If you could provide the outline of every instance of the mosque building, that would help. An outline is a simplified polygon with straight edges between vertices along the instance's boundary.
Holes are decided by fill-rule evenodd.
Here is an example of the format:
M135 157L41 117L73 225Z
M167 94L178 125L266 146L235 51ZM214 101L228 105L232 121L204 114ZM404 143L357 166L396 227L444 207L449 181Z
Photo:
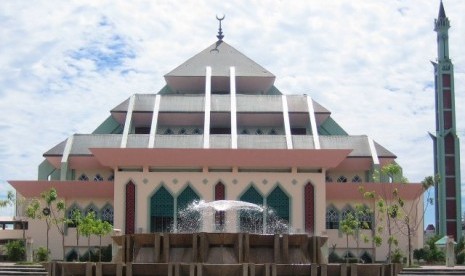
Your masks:
M65 201L68 215L76 208L84 213L95 212L100 219L108 221L123 234L161 232L169 231L180 222L178 212L194 201L237 200L270 207L281 220L287 222L295 232L328 236L328 246L336 255L359 257L366 261L384 261L388 253L387 232L381 246L375 247L372 242L356 242L351 238L347 247L345 235L340 231L340 222L360 204L370 209L374 200L364 198L358 189L362 186L367 191L374 191L389 201L393 191L397 189L401 197L418 215L410 218L417 224L421 223L423 210L423 189L420 183L401 184L401 174L391 178L375 173L382 167L396 161L396 155L366 135L349 135L333 118L330 111L307 94L293 94L289 91L281 91L274 85L276 76L224 41L220 22L220 29L215 42L165 75L166 85L155 94L134 94L110 110L110 116L89 134L73 134L44 153L45 160L39 165L38 181L9 181L20 196L30 199L53 187ZM263 220L253 221L236 213L217 212L211 217L202 218L194 231L244 231L253 226L254 231L263 231ZM65 239L65 255L82 254L87 250L87 242L76 243L76 229L69 225ZM41 221L30 220L26 236L33 238L35 248L46 244L45 224ZM386 223L375 219L381 214L376 210L374 214L360 217L369 227L360 231L371 238L377 224ZM423 230L420 226L412 236L413 248L423 247ZM62 257L62 247L58 241L51 244L52 259ZM407 237L394 229L401 250L407 253ZM57 237L58 233L53 228L51 237ZM227 226L226 221L235 222ZM105 243L111 242L107 236Z

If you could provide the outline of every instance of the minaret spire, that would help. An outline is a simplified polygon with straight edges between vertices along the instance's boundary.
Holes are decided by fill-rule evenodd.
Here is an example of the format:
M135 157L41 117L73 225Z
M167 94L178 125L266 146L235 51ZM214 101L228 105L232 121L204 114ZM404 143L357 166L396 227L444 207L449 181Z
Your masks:
M456 133L455 98L454 85L454 71L452 62L449 56L449 46L448 31L450 27L450 22L446 15L443 3L441 0L439 10L438 17L435 21L434 30L437 34L437 46L438 50L437 63L433 63L435 75L435 95L436 117L436 134L434 138L435 174L439 175L439 182L435 188L436 226L439 235L444 236L444 235L453 236L456 241L462 237L461 217L462 213L461 208L461 188L459 139Z
M442 0L440 2L440 7L438 17L438 19L442 18L446 18L446 16Z
M219 41L223 41L222 40L224 37L222 30L221 23L222 20L224 20L225 16L223 13L223 17L219 18L217 14L216 18L219 22L219 28L217 37Z

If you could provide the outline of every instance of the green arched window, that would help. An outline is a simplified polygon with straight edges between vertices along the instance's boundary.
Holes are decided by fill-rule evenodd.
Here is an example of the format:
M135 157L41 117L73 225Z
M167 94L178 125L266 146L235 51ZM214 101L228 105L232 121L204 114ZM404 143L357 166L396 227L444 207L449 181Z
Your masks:
M200 213L195 211L193 212L188 212L183 215L179 212L184 210L187 206L195 201L199 201L201 199L196 192L188 185L181 193L177 198L177 218L178 216L177 225L178 231L183 232L194 232L199 231L201 223Z
M166 188L162 186L151 198L150 203L151 225L151 232L169 232L173 222L174 206L174 199L173 197Z
M289 222L290 213L289 198L279 186L278 186L268 195L267 200L267 205L274 210L276 214L278 217L286 222Z
M259 233L263 233L263 214L260 212L252 210L248 210L246 211L240 211L240 229L242 232ZM252 203L262 206L264 202L263 201L263 197L252 185L240 198L241 201Z

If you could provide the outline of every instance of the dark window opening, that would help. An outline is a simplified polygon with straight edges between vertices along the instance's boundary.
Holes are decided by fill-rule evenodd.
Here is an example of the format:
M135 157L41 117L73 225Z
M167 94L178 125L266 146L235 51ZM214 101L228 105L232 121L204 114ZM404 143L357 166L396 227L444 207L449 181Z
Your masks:
M135 134L150 134L150 127L135 127Z
M210 129L210 134L231 134L231 128L224 128L216 127L215 129L215 127Z
M306 135L306 128L291 128L291 134L294 135Z

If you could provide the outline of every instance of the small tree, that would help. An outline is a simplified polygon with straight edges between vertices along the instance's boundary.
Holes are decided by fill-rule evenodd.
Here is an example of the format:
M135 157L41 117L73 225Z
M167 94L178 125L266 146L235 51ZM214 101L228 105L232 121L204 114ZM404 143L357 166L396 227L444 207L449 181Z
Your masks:
M79 226L82 222L83 218L83 216L80 210L78 209L73 209L71 215L71 221L68 223L72 223L74 226L76 230L76 246L80 246L79 245L80 230Z
M102 240L102 236L104 236L108 234L113 230L113 226L108 222L106 221L102 221L101 219L97 219L99 220L96 220L93 228L93 234L97 235L99 238L99 262L101 262Z
M398 246L397 236L393 234L395 225L393 221L397 216L399 207L397 201L393 200L393 194L394 196L398 193L397 189L384 189L380 192L370 191L366 191L362 184L359 189L359 190L364 199L370 200L372 202L371 211L375 214L372 229L372 245L377 247L381 245L383 241L383 235L387 230L388 237L387 241L388 247L388 253L387 260L389 264L391 262L393 250L392 251L392 246ZM382 167L380 170L375 170L373 174L373 179L378 182L382 179L384 181L388 183L400 182L401 183L405 183L409 180L402 176L402 168L396 163L392 163Z
M88 238L88 261L91 261L91 254L90 239L91 235L93 235L95 231L94 229L96 221L96 216L94 212L88 212L82 219L80 224L77 227L80 233L84 236Z
M432 202L433 199L430 196L430 188L434 186L439 182L439 176L431 177L433 176L428 176L421 182L423 189L419 192L420 194L416 195L414 201L410 205L406 205L403 199L398 195L400 194L395 194L395 200L397 201L398 211L398 215L395 221L399 228L401 234L405 235L408 240L408 259L407 265L409 266L412 264L413 256L412 237L415 232L419 230L419 228L423 226L423 219L426 212L427 208ZM420 195L426 191L428 191L426 204L420 212L418 209L418 205L420 202Z
M63 200L58 199L58 195L55 188L52 188L49 190L41 193L41 200L43 201L42 205L39 199L33 199L27 207L26 212L27 217L34 219L40 219L45 221L46 225L46 248L49 253L49 233L52 225L56 225L57 229L62 236L63 260L65 257L64 239L65 231L65 224L67 221L65 214L65 204ZM41 206L45 206L41 211L40 210Z
M349 250L349 236L354 236L354 239L357 232L360 227L360 222L355 215L351 212L347 212L340 224L340 229L342 233L346 235L346 245L347 253ZM347 263L348 261L348 256L345 256L346 260Z

